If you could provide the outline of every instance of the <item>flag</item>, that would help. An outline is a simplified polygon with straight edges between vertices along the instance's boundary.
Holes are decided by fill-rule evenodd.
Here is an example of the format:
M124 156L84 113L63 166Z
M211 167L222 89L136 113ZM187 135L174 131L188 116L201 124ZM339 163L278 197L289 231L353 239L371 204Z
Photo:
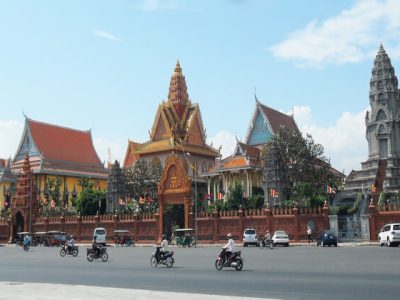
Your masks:
M331 188L328 184L327 187L327 194L335 194L335 192L332 187Z
M271 197L276 198L280 197L279 196L279 192L277 190L273 189L271 189L270 194L271 192Z

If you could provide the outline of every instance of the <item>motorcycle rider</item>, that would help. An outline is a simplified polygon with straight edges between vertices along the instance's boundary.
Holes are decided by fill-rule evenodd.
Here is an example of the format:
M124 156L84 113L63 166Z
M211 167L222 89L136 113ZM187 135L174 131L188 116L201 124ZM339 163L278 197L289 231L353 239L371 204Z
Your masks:
M170 252L166 250L168 246L168 242L166 234L163 234L162 237L162 241L160 245L160 259L163 260L165 256L165 255L169 253Z
M95 234L92 241L92 248L95 252L96 253L96 257L99 257L100 255L100 248L97 244L96 239L97 241L97 237Z
M230 233L227 234L228 239L228 243L222 248L226 250L227 263L230 264L234 258L236 249L235 243L232 237L232 234Z
M68 253L72 251L75 245L74 244L74 239L73 235L71 235L69 241L67 243L67 249Z
M271 235L269 231L268 229L262 241L263 246L265 247L267 243L267 242L271 240Z
M29 246L30 244L30 239L29 235L25 235L23 241L23 246Z

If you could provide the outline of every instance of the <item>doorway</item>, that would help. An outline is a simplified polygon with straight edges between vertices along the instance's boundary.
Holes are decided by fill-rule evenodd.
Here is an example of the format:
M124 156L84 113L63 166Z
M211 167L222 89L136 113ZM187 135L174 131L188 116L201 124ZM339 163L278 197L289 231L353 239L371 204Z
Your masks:
M168 204L170 205L165 205L163 218L164 228L164 234L166 234L168 240L170 240L172 235L173 231L178 228L184 228L185 226L185 211L184 204Z

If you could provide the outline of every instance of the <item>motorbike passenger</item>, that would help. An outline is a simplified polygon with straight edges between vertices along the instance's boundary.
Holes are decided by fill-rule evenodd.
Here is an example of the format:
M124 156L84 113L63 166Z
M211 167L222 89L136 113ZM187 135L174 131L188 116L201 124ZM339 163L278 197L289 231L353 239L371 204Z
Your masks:
M228 233L227 235L228 239L229 239L227 244L222 248L226 250L227 264L231 263L235 256L236 247L231 233Z
M74 239L73 235L71 235L69 241L67 243L67 248L68 252L71 252L73 249L75 245L74 243Z
M164 233L162 236L162 241L160 245L160 259L164 260L165 255L169 253L169 251L167 251L168 243L167 237Z
M263 239L262 242L263 246L265 247L267 243L267 242L271 240L271 235L269 231L267 230L266 234L265 234Z
M97 238L96 234L93 238L92 243L92 248L95 252L96 253L96 257L99 257L100 255L100 248L97 244L96 239L97 241Z

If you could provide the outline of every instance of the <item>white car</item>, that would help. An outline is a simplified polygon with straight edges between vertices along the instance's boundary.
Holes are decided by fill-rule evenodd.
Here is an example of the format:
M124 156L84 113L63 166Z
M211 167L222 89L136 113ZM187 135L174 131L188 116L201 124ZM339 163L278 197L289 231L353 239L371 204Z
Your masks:
M378 238L380 246L383 246L385 243L388 247L393 246L395 246L400 244L400 223L390 223L392 224L387 224L382 228L380 234L379 232Z
M275 232L272 238L274 245L283 245L287 247L289 246L289 238L288 234L284 231L275 231Z
M258 246L258 242L257 233L255 229L246 229L244 230L243 239L243 246L245 247L252 244Z

